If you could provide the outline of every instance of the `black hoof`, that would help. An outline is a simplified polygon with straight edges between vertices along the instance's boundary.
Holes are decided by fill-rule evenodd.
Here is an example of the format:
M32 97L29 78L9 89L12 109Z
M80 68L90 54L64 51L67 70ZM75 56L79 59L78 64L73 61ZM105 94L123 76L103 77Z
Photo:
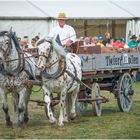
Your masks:
M27 117L25 118L24 119L24 123L27 124L29 120L29 118Z
M17 124L17 129L16 127L17 131L22 131L20 130L24 129L24 122L20 122L20 120Z
M7 121L9 122L6 122L6 127L9 128L13 128L13 123L11 121Z

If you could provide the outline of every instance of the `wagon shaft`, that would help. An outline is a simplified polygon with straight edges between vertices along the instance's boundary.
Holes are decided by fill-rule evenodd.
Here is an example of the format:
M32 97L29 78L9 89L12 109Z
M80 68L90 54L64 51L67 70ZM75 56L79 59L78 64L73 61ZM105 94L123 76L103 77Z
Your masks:
M38 106L45 106L47 103L45 101L39 100L30 100L28 101L35 102L36 102ZM51 106L54 106L58 104L59 102L59 100L52 100L51 102Z

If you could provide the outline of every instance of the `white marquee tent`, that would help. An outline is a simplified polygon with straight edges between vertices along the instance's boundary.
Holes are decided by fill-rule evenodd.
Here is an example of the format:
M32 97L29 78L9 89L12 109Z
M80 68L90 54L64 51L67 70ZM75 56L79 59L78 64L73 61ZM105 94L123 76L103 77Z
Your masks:
M57 16L57 15L60 11L64 11L69 18L72 19L126 19L127 21L126 33L126 37L131 34L136 34L138 37L140 33L140 19L139 21L140 15L140 1L132 0L127 0L129 1L123 0L70 0L22 0L18 1L12 0L1 0L0 3L0 10L1 8L0 17L0 31L3 30L9 30L11 26L17 33L19 37L20 36L28 35L31 37L40 33L40 35L44 37L55 24L56 26L56 20L54 20Z

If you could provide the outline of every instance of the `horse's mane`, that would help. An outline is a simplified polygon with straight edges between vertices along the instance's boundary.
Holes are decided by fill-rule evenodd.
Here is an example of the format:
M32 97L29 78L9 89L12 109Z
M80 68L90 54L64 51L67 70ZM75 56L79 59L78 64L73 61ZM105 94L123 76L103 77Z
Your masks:
M63 47L64 46L60 46L54 39L52 42L53 46L56 51L60 56L65 57L66 56L66 52Z
M7 33L9 32L7 31L1 31L0 34L0 36L2 36Z

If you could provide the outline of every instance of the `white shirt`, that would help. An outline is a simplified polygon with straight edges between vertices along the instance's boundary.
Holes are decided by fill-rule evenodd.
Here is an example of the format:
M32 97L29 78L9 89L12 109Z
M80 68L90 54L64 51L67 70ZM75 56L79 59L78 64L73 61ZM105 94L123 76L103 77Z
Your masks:
M59 26L54 27L51 31L48 36L52 38L56 38L58 34L59 34L59 35L61 42L62 45L65 45L68 40L72 40L74 43L76 40L76 33L73 27L69 26L70 25L65 24L63 28L62 28Z

